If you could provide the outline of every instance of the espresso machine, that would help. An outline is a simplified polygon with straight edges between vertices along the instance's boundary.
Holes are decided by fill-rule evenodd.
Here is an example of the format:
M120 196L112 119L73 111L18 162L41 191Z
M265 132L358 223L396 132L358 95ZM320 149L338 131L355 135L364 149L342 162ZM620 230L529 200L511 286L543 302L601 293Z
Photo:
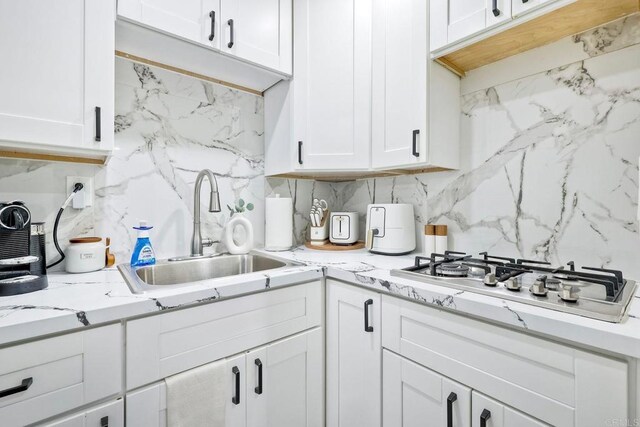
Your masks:
M31 213L24 203L19 201L0 202L0 297L31 292L48 287L46 272L45 241L44 223L32 223L31 218Z

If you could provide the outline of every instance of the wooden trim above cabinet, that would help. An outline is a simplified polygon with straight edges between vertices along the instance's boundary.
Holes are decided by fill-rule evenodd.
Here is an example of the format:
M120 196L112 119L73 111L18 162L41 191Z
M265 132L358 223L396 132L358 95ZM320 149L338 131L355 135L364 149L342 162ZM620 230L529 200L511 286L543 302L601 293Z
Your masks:
M75 163L98 165L105 165L107 158L106 156L97 158L76 156L71 156L55 154L47 154L31 152L26 152L0 149L0 158L23 159L27 160L48 161Z
M551 43L565 37L573 35L640 11L640 0L578 0L573 3L517 25L518 18L506 24L514 25L494 35L437 58L436 61L457 74L462 76L466 72L531 49Z

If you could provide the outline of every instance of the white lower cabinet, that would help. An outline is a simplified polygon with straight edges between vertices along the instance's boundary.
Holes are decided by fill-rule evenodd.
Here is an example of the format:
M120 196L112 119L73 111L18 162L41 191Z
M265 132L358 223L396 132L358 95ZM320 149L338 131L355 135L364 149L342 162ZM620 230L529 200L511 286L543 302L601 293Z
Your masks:
M473 390L471 426L539 426L543 425L585 427L606 425L609 420L626 419L629 415L629 367L627 361L597 354L469 318L385 295L382 300L383 325L382 337L384 348L428 368ZM485 409L491 413L482 424L480 418Z
M380 294L331 280L327 280L327 316L326 327L327 387L326 391L327 413L327 425L333 427L351 427L360 426L375 427L381 425L381 317Z
M488 397L478 392L472 391L472 405L471 409L472 415L471 427L544 427L549 425L526 415L518 411ZM600 425L597 421L592 425Z
M0 349L0 422L3 427L28 425L75 409L119 393L122 386L122 329L120 323L8 347Z
M426 425L441 426L469 427L471 414L471 389L384 349L383 356L383 427L422 427Z
M73 415L69 416L50 422L42 424L42 427L124 427L124 402L121 398L116 401L97 406Z
M323 406L323 337L321 328L317 328L226 359L226 368L229 372L228 381L228 401L225 411L226 427L319 427L324 425ZM166 426L166 383L160 382L153 385L128 393L126 397L127 403L126 421L128 426Z

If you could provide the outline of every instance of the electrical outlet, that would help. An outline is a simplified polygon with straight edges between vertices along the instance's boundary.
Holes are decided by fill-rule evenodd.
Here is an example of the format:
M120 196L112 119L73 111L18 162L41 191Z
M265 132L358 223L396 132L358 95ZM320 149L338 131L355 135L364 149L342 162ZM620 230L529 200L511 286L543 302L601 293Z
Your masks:
M82 183L84 187L81 191L77 193L72 204L73 207L77 209L81 209L85 207L92 206L93 202L93 177L68 176L66 185L67 187L67 194L70 194L73 190L76 183Z

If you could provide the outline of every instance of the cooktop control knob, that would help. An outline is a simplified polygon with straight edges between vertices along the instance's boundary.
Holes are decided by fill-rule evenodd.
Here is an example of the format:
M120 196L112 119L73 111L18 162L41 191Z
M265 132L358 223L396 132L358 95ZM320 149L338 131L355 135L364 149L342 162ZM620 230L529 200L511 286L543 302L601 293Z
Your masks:
M578 301L578 295L576 291L575 290L574 286L570 285L563 285L559 291L559 298L566 302L574 302Z
M521 289L521 285L519 281L517 279L513 278L508 278L510 279L505 280L504 285L508 290L513 291L518 291Z
M542 276L535 280L535 281L530 287L529 289L532 294L536 296L543 297L547 296L548 291L546 287L547 276Z
M497 285L497 281L496 277L494 273L489 273L485 275L484 279L484 283L485 285L494 287Z

